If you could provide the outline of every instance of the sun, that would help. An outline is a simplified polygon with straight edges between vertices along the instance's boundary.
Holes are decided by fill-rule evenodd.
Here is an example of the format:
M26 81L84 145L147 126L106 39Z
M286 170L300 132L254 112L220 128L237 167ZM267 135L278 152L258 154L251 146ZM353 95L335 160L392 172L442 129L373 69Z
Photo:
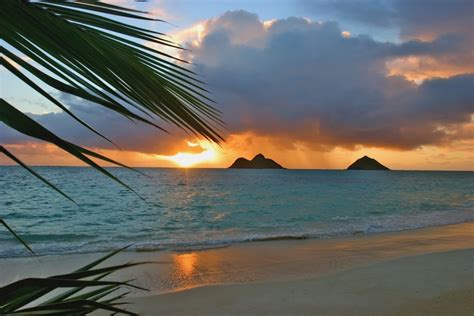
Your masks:
M210 161L215 157L215 153L213 149L209 149L197 154L188 153L184 152L180 152L173 156L170 156L169 159L170 160L176 163L178 166L183 167L190 167L197 164L204 162Z
M198 153L180 152L174 155L170 156L157 155L157 158L162 159L168 160L174 162L178 166L183 168L187 168L205 162L211 162L215 160L217 156L216 152L212 145L206 141L202 141L194 142L186 141L187 145L190 147L196 147L198 146L204 150Z

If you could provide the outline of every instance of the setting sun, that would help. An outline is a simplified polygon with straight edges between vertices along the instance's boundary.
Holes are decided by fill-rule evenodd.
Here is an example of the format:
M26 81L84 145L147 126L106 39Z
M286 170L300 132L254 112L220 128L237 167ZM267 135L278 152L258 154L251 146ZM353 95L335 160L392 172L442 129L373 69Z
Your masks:
M205 141L194 142L186 141L187 145L190 147L199 147L204 150L198 153L180 152L172 156L156 155L157 159L162 159L174 162L178 166L184 168L190 167L200 163L209 162L216 160L217 155L215 150L210 143Z

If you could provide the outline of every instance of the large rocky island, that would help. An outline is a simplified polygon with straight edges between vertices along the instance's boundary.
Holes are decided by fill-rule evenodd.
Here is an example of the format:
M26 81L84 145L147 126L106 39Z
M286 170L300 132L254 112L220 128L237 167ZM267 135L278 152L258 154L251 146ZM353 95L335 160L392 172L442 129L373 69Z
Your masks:
M258 154L251 160L246 159L241 157L236 160L229 168L252 169L286 169L283 167L274 161L274 160L266 158L263 154Z
M376 160L367 156L364 156L353 163L346 169L351 170L390 170L389 168L383 165Z

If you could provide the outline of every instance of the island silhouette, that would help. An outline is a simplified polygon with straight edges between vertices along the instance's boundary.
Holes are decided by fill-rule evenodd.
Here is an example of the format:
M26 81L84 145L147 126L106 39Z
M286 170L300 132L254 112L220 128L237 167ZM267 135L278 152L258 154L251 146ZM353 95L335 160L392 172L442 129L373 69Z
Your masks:
M235 162L228 168L245 169L286 169L273 160L265 157L263 154L259 153L251 160L241 157L235 160Z
M350 165L347 169L350 170L390 170L389 168L383 165L376 160L367 156L363 156L365 157L360 158Z

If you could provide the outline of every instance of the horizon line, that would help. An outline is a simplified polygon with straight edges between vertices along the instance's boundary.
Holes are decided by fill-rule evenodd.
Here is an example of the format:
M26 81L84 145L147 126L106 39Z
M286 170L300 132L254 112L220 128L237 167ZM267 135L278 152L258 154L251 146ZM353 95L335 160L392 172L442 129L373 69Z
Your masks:
M165 169L223 169L256 170L263 170L267 169L272 170L272 168L240 168L218 167L183 167L175 166L177 167L157 166L129 166L130 168ZM462 169L452 169L448 170L444 169L390 169L388 170L350 170L353 171L402 171L421 172L425 171L444 172L474 172L474 170ZM346 168L341 169L335 168L288 168L276 169L277 170L303 170L326 171L350 171ZM93 168L86 165L29 165L29 167L53 167L58 168L62 167L67 168ZM0 164L0 167L21 167L21 166L13 164ZM123 168L125 167L119 166L101 166L104 168Z

